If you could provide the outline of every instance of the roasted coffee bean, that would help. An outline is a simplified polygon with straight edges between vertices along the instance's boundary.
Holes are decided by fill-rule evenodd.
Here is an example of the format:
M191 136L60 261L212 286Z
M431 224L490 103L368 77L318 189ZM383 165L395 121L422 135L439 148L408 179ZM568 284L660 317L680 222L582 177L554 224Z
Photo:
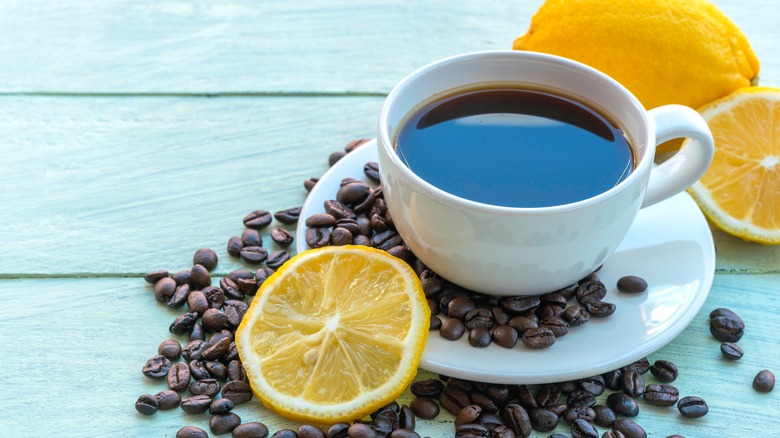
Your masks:
M230 271L226 276L235 283L238 284L238 281L242 279L253 279L254 277L253 273L248 270L244 269L237 269Z
M227 376L230 381L246 381L246 374L244 368L239 360L233 360L228 363L227 370Z
M753 387L756 391L766 393L771 392L774 388L776 380L774 374L769 370L762 370L756 374L752 383Z
M430 398L431 397L418 396L411 401L409 406L414 414L418 417L424 419L434 419L439 413L439 406L434 399Z
M297 434L294 430L288 429L279 429L270 437L273 438L298 438ZM373 434L372 437L374 436Z
M266 279L272 275L275 271L269 268L265 267L257 268L255 279L258 289L264 283Z
M175 436L177 438L208 438L207 432L200 428L193 426L184 426L178 430Z
M216 332L228 327L228 322L227 317L223 311L218 309L210 308L203 313L201 320L204 329L208 332Z
M524 408L518 404L510 403L503 407L501 411L501 416L507 426L519 437L527 437L531 434L532 428L529 416Z
M214 308L218 309L222 307L226 298L224 292L221 288L214 286L210 286L203 289L202 292L206 297L210 308Z
M647 282L643 278L636 276L629 275L620 278L617 282L617 287L619 291L629 293L638 293L645 292L648 286Z
M593 407L596 403L596 397L588 391L582 390L576 390L568 395L567 402L568 406L573 407Z
M355 423L350 426L348 430L347 436L350 438L376 438L376 432L369 426L365 424L359 423Z
M343 203L335 200L326 200L323 205L324 207L325 213L331 216L336 220L343 218L356 218L356 215L354 211Z
M235 427L232 431L232 438L265 438L269 435L269 431L266 425L260 422L248 422L239 425Z
M201 265L209 271L211 271L216 267L218 263L218 257L215 251L209 248L201 248L196 251L193 257L193 265Z
M206 360L216 360L227 354L231 340L230 338L222 338L212 343L208 343L208 347L205 348L202 353L202 358ZM209 310L215 310L214 308Z
M502 424L500 424L491 429L489 426L485 426L491 431L491 438L515 438L514 432L508 427Z
M206 287L211 285L211 277L209 272L203 265L195 264L191 269L191 284L197 289L202 289Z
M209 406L208 410L210 414L215 415L220 414L224 414L230 412L234 407L234 403L230 400L225 398L221 398L213 401Z
M493 341L498 345L505 348L513 348L517 344L518 338L518 334L516 329L508 325L499 325L493 330L492 335Z
M182 349L181 345L178 341L170 339L162 341L158 347L158 354L163 356L172 361L176 359L180 356Z
M525 297L512 297L500 298L498 301L498 305L508 312L509 314L518 315L537 308L541 302L538 296L527 296Z
M512 327L518 332L518 336L522 336L522 335L527 329L538 327L538 322L528 317L524 316L516 316L511 318L510 318L507 324Z
M555 414L560 418L561 417L565 414L565 411L569 409L569 406L565 403L561 403L545 408L549 410Z
M329 166L333 166L347 154L345 151L334 151L329 155L328 160Z
M219 286L223 291L225 295L226 299L241 300L245 297L238 287L237 283L229 277L223 277L219 282Z
M605 391L606 387L604 378L600 375L593 376L584 378L579 381L579 385L583 390L587 391L596 396L601 395Z
M139 397L135 403L135 409L140 413L144 415L152 415L157 412L159 408L157 399L153 395L149 394L144 394Z
M226 338L232 341L234 338L234 334L232 330L224 329L219 331L212 334L209 339L209 344L214 344L221 339ZM243 302L231 300L230 299L229 303L240 303L245 306L247 305ZM226 307L233 307L229 306L226 302Z
M546 328L552 331L556 337L561 337L566 335L569 331L569 324L562 318L558 316L552 316L542 319L539 323L539 327ZM560 307L555 306L555 308L560 309Z
M148 273L144 275L144 280L148 283L154 285L160 280L169 276L169 272L166 270L159 270L153 271Z
M617 391L622 389L622 369L617 369L606 373L602 374L603 379L604 377L606 387L611 390Z
M560 382L556 384L559 388L563 394L569 394L579 389L581 389L579 380L569 380L571 381Z
M615 304L602 301L586 301L583 305L588 313L593 317L601 318L610 316L615 312L616 308Z
M177 272L171 275L171 277L175 282L178 285L186 284L190 284L191 280L191 273L189 269L185 269Z
M280 228L273 228L270 233L271 239L277 244L281 246L286 247L290 245L294 240L294 236L292 232L286 229Z
M255 295L258 289L258 285L255 279L248 279L240 278L236 283L238 286L239 291L245 295L251 295L251 296Z
M490 438L491 435L489 430L484 426L480 424L476 423L471 423L467 424L463 424L456 427L455 438Z
M630 417L634 417L638 415L639 411L639 407L636 401L630 396L621 392L616 392L609 395L606 400L607 405L615 414Z
M535 310L535 314L542 320L547 319L553 317L562 317L565 310L565 308L552 304L543 304Z
M590 314L583 308L577 305L573 305L565 308L563 315L563 319L568 323L570 327L577 327L582 325L586 323L590 320Z
M551 347L555 342L555 335L549 328L537 327L535 328L530 328L522 333L522 342L527 348L534 349L541 349Z
M725 359L732 360L738 360L742 358L744 353L743 349L735 343L731 342L723 342L720 347L721 354Z
M176 309L182 306L187 300L190 293L190 286L187 284L177 286L175 290L173 295L167 300L166 305L170 308Z
M202 352L209 346L206 342L202 340L192 340L182 348L182 356L185 361L198 360L202 359Z
M434 314L432 314L430 318L429 326L429 330L440 330L442 325L442 322L440 318Z
M481 348L487 347L492 342L492 338L490 332L487 328L477 327L469 331L468 338L469 344L474 347Z
M181 397L176 391L172 390L163 390L154 395L154 397L157 401L159 410L169 410L178 407L181 401Z
M308 247L313 248L318 248L328 246L330 242L330 227L307 227L305 234L305 239Z
M594 409L590 407L571 407L566 410L563 416L564 421L568 424L572 423L578 419L582 419L589 422L593 422L596 416Z
M488 309L481 307L479 307L467 312L463 319L468 329L473 329L479 327L487 329L491 329L495 324L493 320L492 312ZM454 299L450 304L455 301Z
M625 438L625 436L622 432L618 431L613 431L609 430L611 431L606 431L602 436L602 438Z
M353 181L341 186L337 192L336 196L336 200L346 205L351 205L354 209L354 204L358 204L370 195L371 189L367 184L361 181ZM356 209L355 212L359 212Z
M258 230L263 228L270 224L272 220L272 216L271 213L265 210L256 210L247 214L243 219L243 223L245 227Z
M677 404L678 409L682 416L689 418L699 418L707 414L708 410L708 405L701 397L695 396L685 396L687 397L680 398Z
M635 361L627 366L631 368L637 372L644 375L649 371L651 365L648 359L645 357Z
M213 397L220 392L221 386L219 382L215 379L211 378L205 378L207 379L197 380L194 381L190 384L189 389L190 393L194 395L206 395L210 397ZM192 372L192 365L191 370Z
M718 316L710 319L710 332L715 338L723 342L738 342L744 334L745 326L744 322L740 319L730 316Z
M184 411L190 414L199 414L207 411L209 407L212 402L212 398L206 395L194 395L189 397L182 400L180 406Z
M516 389L516 396L520 405L524 407L527 411L538 407L537 400L530 387L526 385L518 385Z
M666 407L667 406L672 406L676 404L679 398L679 392L677 388L671 385L665 384L650 384L646 386L643 396L646 402L653 405Z
M234 257L240 257L240 252L244 245L243 241L242 241L241 237L237 236L233 236L228 240L226 249L228 254Z
M619 418L614 422L612 427L614 431L618 431L622 433L625 438L646 438L647 435L644 429L635 422L631 420L623 418Z
M386 250L388 254L408 262L413 255L409 249L404 245L397 245Z
M186 390L189 386L191 378L190 368L188 364L184 362L176 362L169 370L167 376L167 381L168 387L172 390L179 392Z
M377 162L367 162L363 168L364 175L374 182L376 183L380 183L381 177L380 179L379 167Z
M451 340L456 340L462 337L466 330L465 324L461 320L453 318L451 318L443 322L439 330L440 336L446 339Z
M176 281L173 278L167 277L161 279L154 284L153 290L155 298L158 302L166 302L175 292L177 285Z
M386 405L381 407L372 413L370 414L371 420L375 420L384 412L390 411L391 412L400 413L400 406L395 400Z
M677 379L678 373L678 368L673 362L665 360L656 360L650 368L651 374L659 381L663 383L668 383L672 382Z
M209 304L205 294L201 291L196 290L190 293L187 298L187 303L189 312L194 312L200 316L209 308Z
M144 375L150 378L161 378L166 377L171 366L171 361L167 357L158 354L149 359L145 364L142 369Z
M588 422L581 419L577 419L570 425L570 429L572 438L598 438L599 434L597 430Z
M231 342L229 351L228 352L222 359L223 362L227 362L228 363L233 360L239 359L238 352L234 342Z
M616 413L612 409L607 406L603 405L595 405L592 409L594 410L595 416L593 421L596 425L607 428L611 427L616 419Z
M269 255L266 261L266 265L270 268L275 270L281 267L286 261L290 259L290 255L287 251L281 250L277 250Z
M242 259L249 263L255 264L259 264L266 260L268 256L268 252L265 248L258 246L246 246L240 250L240 255Z
M635 398L641 396L645 389L644 376L633 368L628 369L623 371L622 380L622 388L624 393Z
M229 325L237 328L240 324L248 309L248 305L244 302L239 300L227 300L224 307L224 312L227 318Z
M380 233L374 235L371 239L371 245L376 248L386 250L403 243L402 238L398 235L396 231L392 230L387 230L387 231Z
M376 200L377 193L381 193L381 191L377 192L373 190L370 190L365 198L358 202L351 204L353 211L358 214L366 214L371 208L374 204ZM385 221L388 227L392 227L392 221L390 217L389 212L386 212L385 216L384 214Z
M398 427L399 429L414 430L416 426L416 422L414 414L409 406L403 404L400 409L399 416L399 422Z
M440 395L444 388L444 383L437 379L427 379L413 382L410 387L412 394L418 397L428 397L435 398Z
M331 425L328 429L326 433L326 438L348 438L348 430L351 424L344 422Z
M482 412L481 406L475 405L468 405L460 410L460 411L455 417L454 423L456 427L465 424L473 423L477 421Z
M289 225L295 224L298 222L302 208L303 207L293 207L285 209L275 212L273 215L276 220L284 224Z
M318 213L308 217L305 222L305 226L313 228L324 227L333 227L336 223L337 218L330 214L326 213Z
M298 427L297 433L298 438L326 438L325 432L318 428L312 425L305 424Z
M225 380L227 376L227 366L222 363L218 361L205 361L204 364L205 368L211 376L219 380Z
M247 382L242 380L231 380L225 384L222 390L222 396L231 400L236 405L248 402L253 396L251 388Z
M561 390L557 385L553 384L545 384L540 386L538 390L536 395L536 399L538 406L543 407L547 407L552 406L558 403L560 399L561 395Z
M242 243L242 247L252 247L256 246L260 247L264 246L263 245L262 237L258 230L247 228L242 233L241 237ZM240 256L240 249L239 254Z
M508 385L502 384L491 384L487 386L484 392L493 400L494 400L497 405L502 406L506 405L512 397L512 392Z
M491 311L495 325L508 325L510 317L508 313L504 309L499 306L493 306Z
M209 427L212 432L217 435L229 433L242 423L239 416L233 413L216 415L212 416L209 422Z
M205 331L200 323L197 323L190 329L189 334L189 339L192 340L205 340L206 336L205 335Z
M576 298L579 303L583 305L588 302L597 302L602 300L606 296L607 292L606 286L601 282L597 280L593 281L588 281L580 284L576 293Z
M366 236L361 234L353 237L353 241L352 244L355 245L367 246L371 246L371 244L370 239Z
M471 404L471 402L467 392L462 389L455 387L449 386L440 394L439 401L440 406L454 415L458 414L462 408Z
M319 178L313 177L305 180L304 180L303 184L304 188L307 192L310 192L314 187L319 180Z
M528 413L532 428L537 431L542 432L548 432L554 430L557 426L559 418L556 414L545 408L535 408Z
M472 404L478 405L482 409L483 413L497 413L499 410L499 408L495 402L488 396L480 392L475 391L470 393L470 397Z

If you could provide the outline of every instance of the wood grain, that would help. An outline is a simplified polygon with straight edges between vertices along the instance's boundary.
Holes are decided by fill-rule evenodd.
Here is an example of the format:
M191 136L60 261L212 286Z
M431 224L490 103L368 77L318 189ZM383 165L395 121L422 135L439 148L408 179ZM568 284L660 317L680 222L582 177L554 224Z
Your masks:
M4 0L0 8L0 92L11 93L44 92L71 93L235 93L259 91L385 92L412 70L437 59L469 51L509 49L515 37L524 34L542 0L475 2L435 0L420 2L386 0L362 1L358 0L293 2L282 0L173 1L109 0L98 2L27 0ZM774 55L779 38L775 0L713 1L743 29L762 62L761 83L780 86L780 58Z
M38 279L0 280L0 296L4 297L4 305L0 309L0 329L6 336L0 346L0 357L6 370L4 400L0 405L4 437L48 436L73 437L172 437L182 425L194 425L207 429L208 415L193 416L176 409L145 417L135 412L133 405L139 395L165 390L165 382L148 379L141 374L142 364L155 353L160 340L171 338L186 340L169 334L167 327L178 313L154 301L150 288L141 279L98 278L94 279ZM684 395L699 395L709 402L711 412L700 420L685 420L672 408L664 409L651 407L640 400L640 415L636 420L655 436L666 436L676 432L689 437L703 437L706 430L717 429L717 436L749 436L780 427L778 390L768 394L757 393L750 386L756 372L766 367L780 373L780 348L775 337L780 330L780 309L776 297L779 275L751 275L748 283L743 275L719 275L704 308L687 329L668 345L650 356L650 360L672 359L680 368L680 378L674 383ZM709 335L707 313L717 307L730 307L746 321L747 331L740 343L746 353L742 360L731 363L720 358L719 343ZM237 412L244 421L260 420L274 430L298 425L268 412L254 400L238 407ZM421 436L444 437L453 435L452 415L444 413L433 421L417 421ZM407 404L412 396L408 391L399 400ZM421 371L417 379L437 377ZM566 426L559 426L559 432L568 433ZM544 437L548 434L535 433L532 437Z

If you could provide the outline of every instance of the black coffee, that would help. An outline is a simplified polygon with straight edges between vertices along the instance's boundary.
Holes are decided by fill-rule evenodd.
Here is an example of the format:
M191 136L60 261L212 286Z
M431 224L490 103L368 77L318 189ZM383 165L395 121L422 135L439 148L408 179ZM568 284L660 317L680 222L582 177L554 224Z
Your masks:
M607 118L578 101L539 90L503 88L474 90L446 97L423 106L403 123L396 137L395 146L397 153L413 172L436 187L460 197L487 204L514 207L542 207L566 204L590 198L608 190L627 177L634 168L632 149L622 130Z

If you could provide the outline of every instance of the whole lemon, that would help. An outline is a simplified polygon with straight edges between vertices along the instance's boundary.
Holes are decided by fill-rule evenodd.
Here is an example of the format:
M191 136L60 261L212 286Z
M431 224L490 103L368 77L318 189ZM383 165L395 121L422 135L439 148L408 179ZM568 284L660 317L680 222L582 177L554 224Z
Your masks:
M748 86L756 80L759 70L759 62L745 35L721 10L707 0L547 0L533 17L528 32L514 41L514 49L550 53L579 61L600 70L620 82L633 93L647 109L674 103L696 108L729 94L736 89Z

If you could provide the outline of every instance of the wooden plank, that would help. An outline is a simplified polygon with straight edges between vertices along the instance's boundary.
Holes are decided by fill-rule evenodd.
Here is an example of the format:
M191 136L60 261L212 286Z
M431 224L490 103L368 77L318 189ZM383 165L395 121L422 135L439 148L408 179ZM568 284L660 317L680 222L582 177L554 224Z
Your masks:
M216 2L196 0L186 2L127 0L49 2L44 0L5 0L0 8L0 92L135 93L204 93L268 91L385 92L410 71L439 58L470 51L508 49L516 37L524 33L542 1L455 2L444 0L415 1L378 0L367 2L358 0L293 2L282 0L267 1L231 0ZM780 85L780 58L774 55L780 31L775 24L780 15L773 0L714 1L744 30L763 63L762 83Z
M243 215L258 208L273 211L301 205L305 198L304 179L320 176L327 168L329 153L342 149L349 140L373 135L382 98L32 98L4 97L0 126L3 137L3 154L0 158L0 240L4 247L0 255L0 274L139 274L153 269L188 269L195 251L201 247L213 247L223 257L219 268L223 273L242 265L226 256L226 240L243 232Z
M165 383L145 378L140 371L145 361L154 354L160 341L173 336L166 329L177 313L155 302L147 285L140 279L115 278L43 279L0 280L0 296L4 296L4 305L0 309L0 330L7 335L0 347L4 369L13 370L5 375L5 403L0 404L4 436L123 437L173 436L179 427L189 424L207 429L208 415L189 416L178 409L146 417L134 412L133 404L140 394L156 392L165 388ZM780 373L780 347L775 338L780 330L780 308L774 296L780 275L718 275L711 293L702 311L687 329L670 344L650 356L650 360L665 359L674 361L680 369L680 378L674 383L684 395L699 395L709 402L710 413L700 420L685 420L672 408L654 408L640 400L640 415L636 420L653 436L665 436L675 433L690 437L702 437L706 431L717 431L718 436L749 436L780 427L778 388L770 394L758 394L750 386L756 372L766 367ZM707 313L717 307L729 307L744 319L748 328L740 343L746 353L742 360L731 363L720 358L718 342L709 335ZM297 425L268 412L255 399L235 410L244 421L257 420L264 422L273 430ZM442 437L453 435L452 415L442 414L434 421L418 421L420 436ZM411 395L408 391L399 400L403 403L409 403ZM418 379L436 377L426 372L420 372ZM534 433L532 437L547 437L547 433ZM566 426L559 426L559 432L568 433Z

